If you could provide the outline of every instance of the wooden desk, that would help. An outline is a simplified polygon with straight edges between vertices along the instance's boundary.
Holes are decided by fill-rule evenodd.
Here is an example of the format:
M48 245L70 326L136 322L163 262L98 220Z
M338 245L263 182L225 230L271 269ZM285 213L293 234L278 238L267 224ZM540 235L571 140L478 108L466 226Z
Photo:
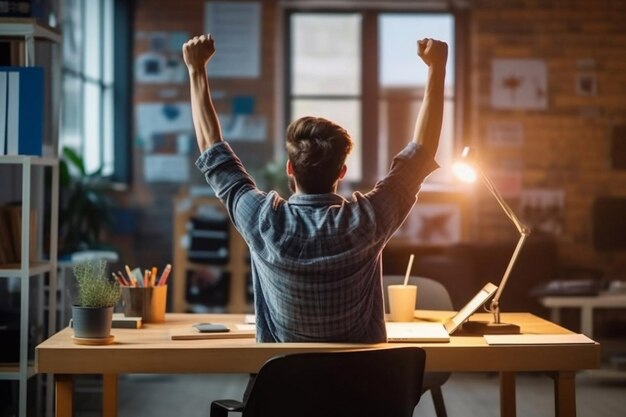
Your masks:
M203 315L169 314L164 324L147 325L142 329L113 329L116 343L106 346L83 346L72 343L72 329L66 328L36 347L36 364L38 373L55 373L56 417L72 417L73 391L73 374L102 374L104 378L103 391L103 417L117 416L117 375L125 373L249 373L258 371L264 362L273 356L299 352L350 350L368 348L380 348L402 345L397 343L369 345L321 343L256 344L253 339L234 339L187 341L170 341L168 329L204 321L241 323L244 315ZM450 343L431 343L417 344L426 351L426 371L499 372L501 376L501 416L515 416L515 372L539 371L547 373L554 378L556 416L576 416L575 389L575 371L596 368L600 365L600 344L565 345L488 346L482 337L466 336L452 336ZM522 332L531 334L570 333L566 329L527 313L502 313L502 321L520 324ZM418 311L419 317L443 319L453 314L449 312ZM489 315L477 314L476 319L489 320Z

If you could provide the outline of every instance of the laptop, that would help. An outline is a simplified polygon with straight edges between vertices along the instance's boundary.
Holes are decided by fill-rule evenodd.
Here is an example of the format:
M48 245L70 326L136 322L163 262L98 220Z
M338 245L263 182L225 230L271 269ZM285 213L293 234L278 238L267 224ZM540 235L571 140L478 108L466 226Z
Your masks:
M471 300L452 317L444 323L438 322L386 322L387 338L387 342L449 342L451 334L455 331L481 306L496 292L497 286L491 283L487 283Z

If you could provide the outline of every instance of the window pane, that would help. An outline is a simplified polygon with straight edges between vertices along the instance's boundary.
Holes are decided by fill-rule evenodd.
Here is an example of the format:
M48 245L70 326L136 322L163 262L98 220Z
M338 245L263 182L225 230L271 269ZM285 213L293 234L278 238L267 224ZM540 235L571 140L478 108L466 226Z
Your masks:
M103 154L102 157L103 169L102 174L106 176L113 174L114 168L114 137L113 133L114 129L113 110L113 90L110 88L104 90L103 95L102 130L102 150Z
M100 65L101 65L102 41L102 32L100 24L100 5L101 1L85 1L84 5L85 9L85 36L84 53L85 57L84 64L84 74L88 77L95 79L99 79L102 77Z
M310 116L323 117L333 121L346 129L351 136L354 142L352 153L348 157L346 163L348 168L345 181L358 181L362 178L361 155L361 113L359 100L341 100L292 100L292 121L304 116Z
M74 71L81 71L81 62L83 42L82 17L82 1L76 0L65 0L64 4L62 8L64 15L63 28L62 26L63 36L63 58L64 66Z
M454 130L454 18L448 14L386 14L379 16L380 59L379 66L379 95L381 99L379 103L379 137L379 175L385 172L396 153L403 148L413 135L414 124L422 103L427 76L427 67L417 55L417 40L425 38L434 38L447 42L449 47L448 54L443 125L436 159L442 167L450 166L453 156ZM444 169L440 169L428 177L428 183L447 182L451 179L450 172Z
M82 129L81 125L82 93L81 94L82 83L80 79L69 74L64 76L63 83L62 118L61 129L61 134L62 146L69 146L77 150L81 148L81 137Z
M416 41L425 38L433 38L447 42L449 47L446 71L446 85L454 85L454 18L448 14L384 14L379 17L379 34L381 46L381 57L379 67L380 84L384 87L395 86L411 86L424 85L426 81L427 67L417 55L417 48Z
M85 83L84 88L84 107L83 111L84 123L83 152L86 170L90 173L100 168L101 164L101 98L100 87L91 83Z
M114 67L113 48L114 48L113 41L114 22L113 19L113 2L109 0L104 0L103 8L104 10L103 17L102 44L102 57L103 69L102 80L105 84L109 84L113 82L113 71Z
M292 69L293 95L359 95L361 90L361 16L357 14L294 14L291 18L291 57Z

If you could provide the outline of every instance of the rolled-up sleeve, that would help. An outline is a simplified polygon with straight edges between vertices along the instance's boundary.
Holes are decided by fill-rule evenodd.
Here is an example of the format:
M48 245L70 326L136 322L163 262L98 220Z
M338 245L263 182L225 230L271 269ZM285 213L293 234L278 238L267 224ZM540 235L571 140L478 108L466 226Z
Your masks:
M240 160L234 153L231 147L225 142L220 142L205 150L196 161L196 165L204 175L207 182L213 189L216 195L224 204L234 224L240 232L246 232L244 226L246 219L254 218L255 214L250 211L258 210L258 202L263 199L264 194L257 189L254 181L246 171Z
M401 152L394 157L388 174L376 184L373 190L366 194L375 210L379 227L385 228L384 232L390 236L403 222L416 201L416 197L424 180L431 173L440 166L424 151L420 145L410 142Z

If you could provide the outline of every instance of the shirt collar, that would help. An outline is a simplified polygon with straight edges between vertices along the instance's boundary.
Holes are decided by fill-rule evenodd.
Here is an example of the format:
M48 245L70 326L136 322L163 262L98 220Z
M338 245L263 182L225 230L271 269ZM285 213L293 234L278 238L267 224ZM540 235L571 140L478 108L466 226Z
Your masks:
M295 194L289 197L288 202L289 204L302 205L308 205L312 206L317 205L335 205L344 203L346 200L341 196L337 194L331 193L325 194Z

